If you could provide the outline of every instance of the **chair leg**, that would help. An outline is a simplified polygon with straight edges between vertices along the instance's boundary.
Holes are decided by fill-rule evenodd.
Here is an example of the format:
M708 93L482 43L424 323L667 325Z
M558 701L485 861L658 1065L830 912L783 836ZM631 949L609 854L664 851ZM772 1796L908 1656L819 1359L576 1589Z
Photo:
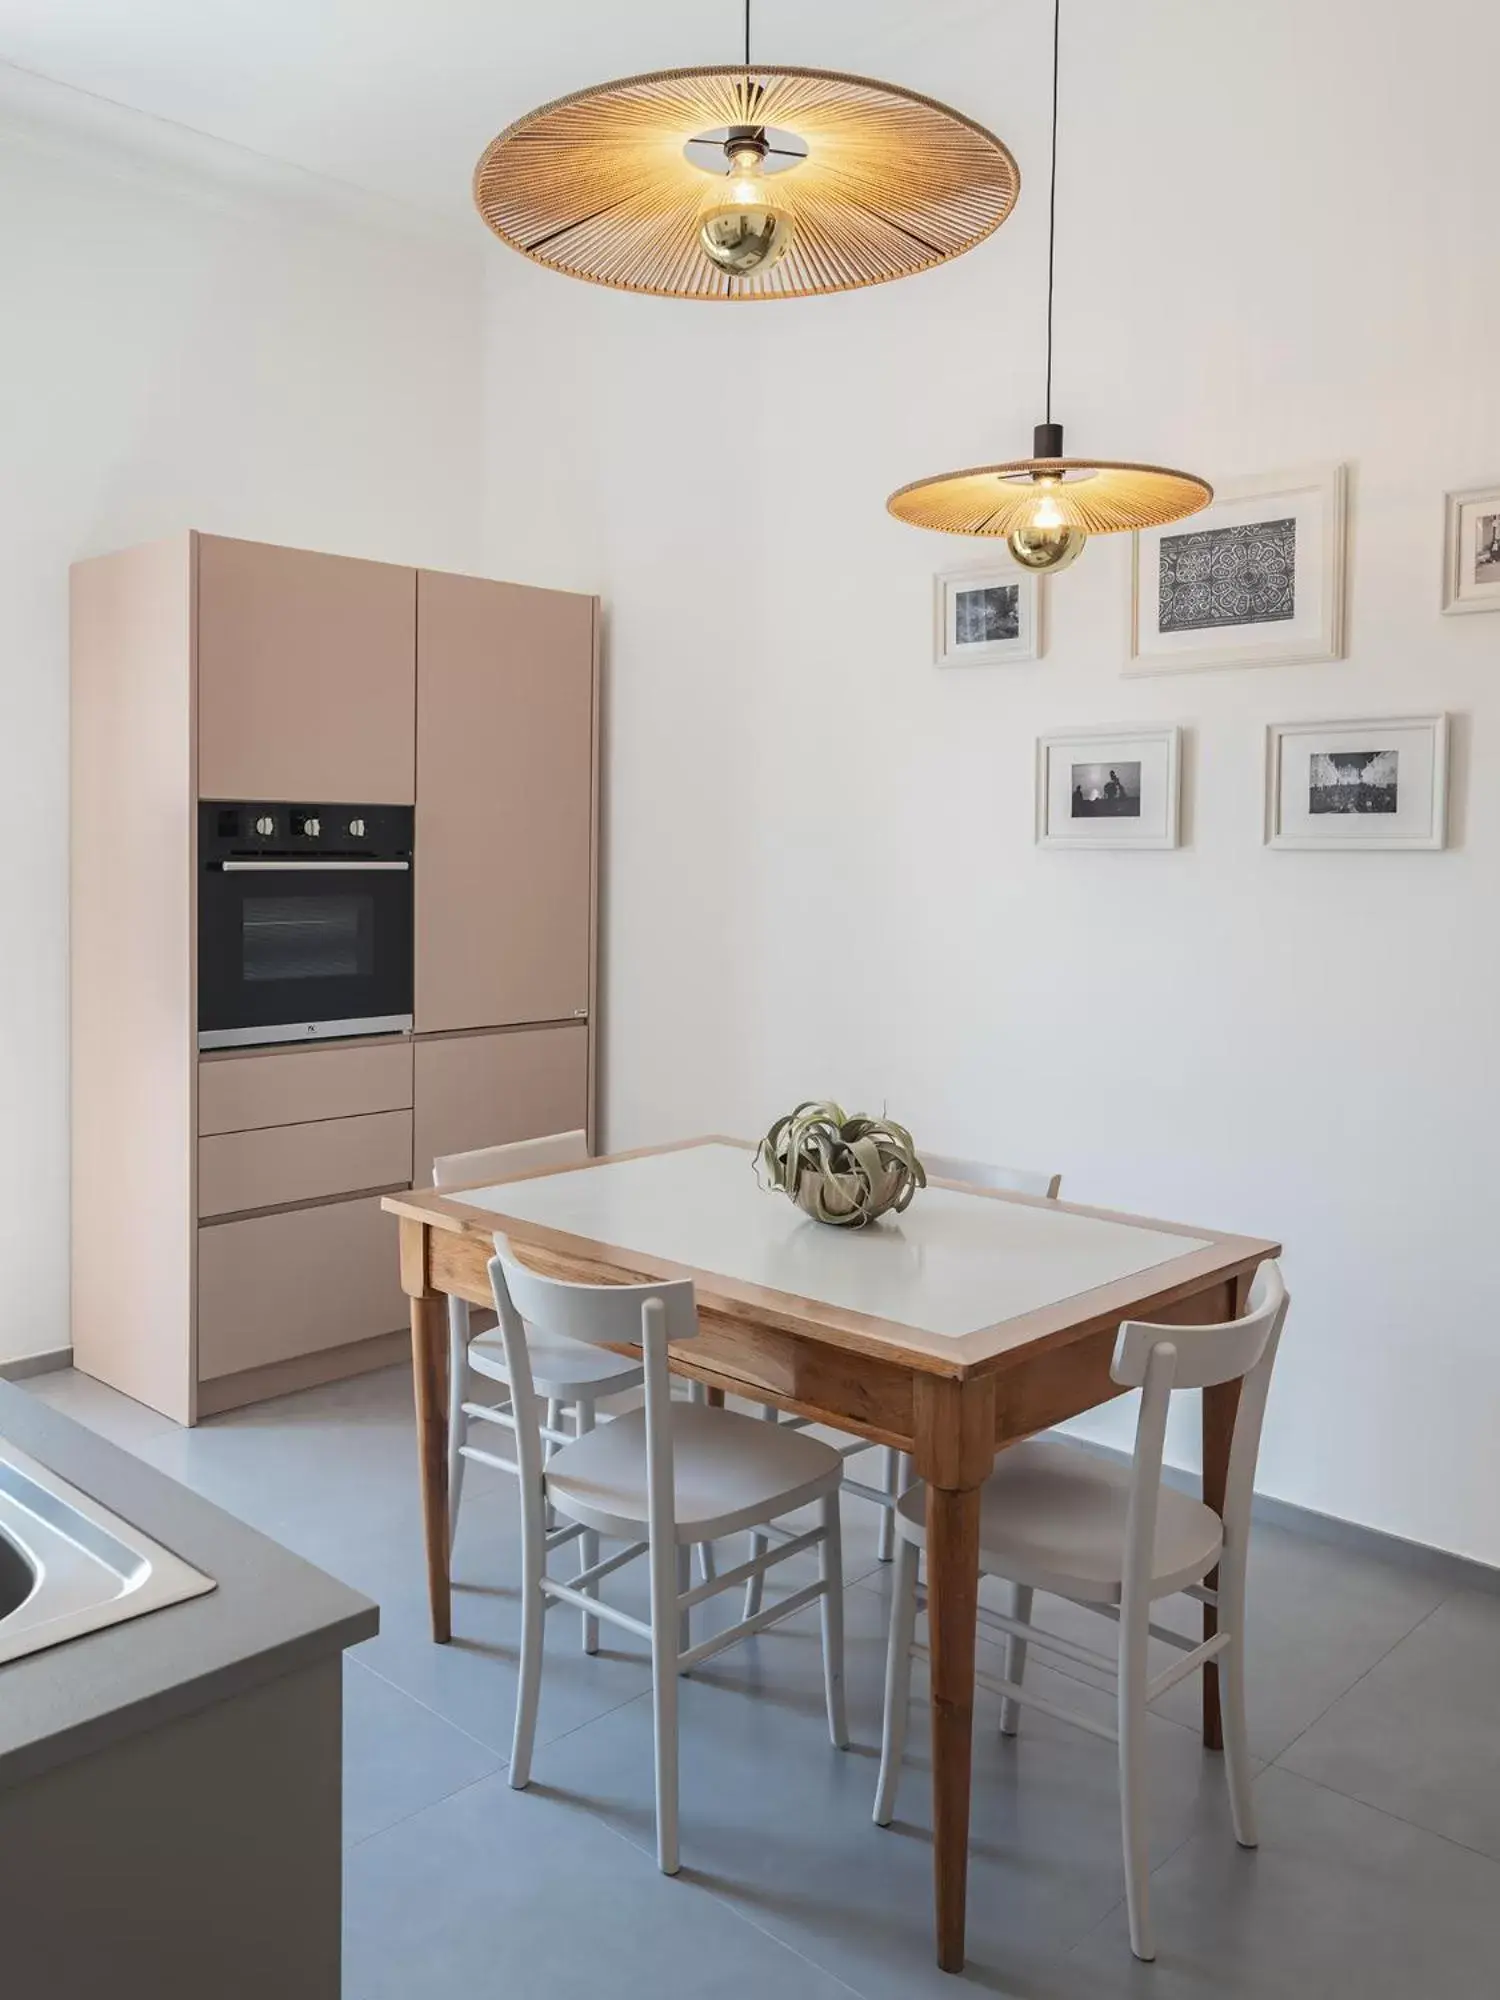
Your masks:
M821 1502L823 1538L819 1546L819 1574L825 1590L820 1604L826 1706L831 1742L841 1751L849 1746L844 1683L844 1612L840 1496L837 1488Z
M715 1550L712 1543L697 1544L697 1555L701 1579L705 1582L714 1580L717 1573ZM699 1406L708 1406L709 1394L707 1385L693 1378L688 1384L688 1401Z
M1245 1587L1243 1556L1226 1554L1221 1561L1219 1587L1219 1616L1223 1627L1231 1633L1231 1642L1219 1659L1219 1684L1226 1773L1235 1837L1240 1846L1251 1848L1258 1846L1245 1708L1244 1609Z
M597 1531L584 1530L579 1539L579 1571L586 1571L600 1560L600 1541ZM582 1614L582 1649L587 1656L597 1654L599 1646L599 1621L593 1614L586 1612ZM595 1408L591 1400L579 1400L575 1410L575 1432L580 1437L595 1429ZM596 1582L583 1587L586 1595L592 1598L598 1598L599 1586Z
M897 1540L892 1581L892 1604L888 1641L881 1760L873 1817L876 1825L888 1826L893 1818L906 1735L910 1698L912 1653L917 1616L918 1548L903 1536Z
M664 1547L654 1541L650 1549L653 1705L655 1753L655 1792L658 1864L662 1874L677 1874L680 1864L678 1820L679 1796L678 1692L679 1654L685 1640L686 1614L680 1613L678 1599L690 1579L691 1552L688 1546Z
M877 1559L882 1562L891 1562L894 1550L894 1503L900 1491L900 1454L894 1447L884 1447L883 1452L883 1489L890 1498L890 1505L882 1508L878 1532Z
M523 1494L521 1607L522 1621L514 1733L508 1777L511 1788L524 1789L529 1782L541 1683L546 1608L541 1582L545 1569L545 1555L542 1496L538 1494L529 1502Z
M561 1400L553 1398L546 1402L546 1426L549 1431L561 1431L563 1423L564 1406ZM549 1502L545 1515L545 1527L550 1532L557 1526L557 1517ZM544 1465L553 1455L558 1448L550 1438L544 1441L543 1452Z
M758 1615L764 1604L764 1578L762 1574L751 1578L746 1587L742 1617L747 1619ZM769 1547L769 1537L756 1530L750 1535L749 1552L752 1560L764 1555ZM761 1420L773 1424L780 1423L780 1414L775 1405L762 1404L759 1412Z
M466 1439L468 1421L462 1410L467 1393L469 1322L469 1306L463 1300L450 1296L448 1302L449 1346L448 1484L450 1552L456 1535L465 1462L460 1450Z
M1028 1650L1028 1641L1008 1634L1005 1655L1004 1678L1017 1685L1022 1685ZM1029 1623L1032 1617L1033 1587L1016 1584L1012 1588L1011 1616L1019 1623ZM1006 1696L1001 1703L999 1729L1002 1734L1013 1736L1017 1733L1020 1714L1019 1704Z
M678 1544L676 1551L676 1588L679 1595L685 1594L692 1588L692 1548L686 1544ZM684 1653L691 1647L691 1614L687 1611L678 1612L677 1639L678 1650Z
M763 1605L764 1589L764 1573L753 1576L747 1583L742 1617L748 1619L758 1615ZM765 1554L769 1547L769 1537L761 1531L754 1531L750 1537L750 1559L754 1560Z
M1131 1950L1137 1958L1149 1962L1156 1957L1149 1905L1149 1854L1147 1744L1148 1711L1146 1706L1147 1656L1145 1616L1133 1632L1127 1626L1136 1623L1125 1610L1120 1621L1117 1723L1122 1837Z

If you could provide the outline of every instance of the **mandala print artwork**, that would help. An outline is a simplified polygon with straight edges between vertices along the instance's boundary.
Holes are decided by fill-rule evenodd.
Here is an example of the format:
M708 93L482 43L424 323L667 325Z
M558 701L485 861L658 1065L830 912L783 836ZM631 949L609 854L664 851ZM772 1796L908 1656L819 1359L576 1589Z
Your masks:
M1288 518L1163 537L1160 543L1158 628L1161 633L1202 630L1289 621L1295 617L1296 519Z

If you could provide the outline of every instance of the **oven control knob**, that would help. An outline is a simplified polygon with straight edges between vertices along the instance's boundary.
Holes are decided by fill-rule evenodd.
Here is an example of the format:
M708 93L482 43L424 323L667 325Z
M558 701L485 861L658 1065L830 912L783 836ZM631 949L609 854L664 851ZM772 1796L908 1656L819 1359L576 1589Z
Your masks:
M305 836L312 838L318 838L321 832L321 821L316 817L307 817L304 822L302 830Z
M349 821L347 831L352 838L359 839L363 838L367 831L365 819L356 817Z
M263 815L255 820L255 830L257 834L266 837L275 833L275 819L268 815Z

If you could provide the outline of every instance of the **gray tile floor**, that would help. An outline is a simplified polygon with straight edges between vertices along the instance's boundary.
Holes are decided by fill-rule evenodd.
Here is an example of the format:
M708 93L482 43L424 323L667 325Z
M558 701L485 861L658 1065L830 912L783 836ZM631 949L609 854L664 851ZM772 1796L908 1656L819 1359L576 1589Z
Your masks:
M601 1990L656 1999L916 2000L957 1990L931 1963L927 1753L918 1724L893 1829L871 1826L886 1606L871 1509L845 1506L851 1751L832 1752L823 1725L815 1613L711 1662L683 1686L683 1874L666 1882L652 1862L650 1682L644 1650L606 1630L605 1653L584 1659L570 1615L553 1614L534 1785L516 1794L505 1783L517 1633L515 1508L501 1475L472 1477L456 1557L455 1642L446 1649L428 1643L407 1378L394 1370L183 1430L80 1376L58 1374L25 1385L381 1601L383 1631L346 1661L347 2000L413 2000L460 1993L589 2000ZM1493 2000L1500 1991L1500 1601L1275 1529L1259 1529L1253 1557L1250 1714L1263 1845L1243 1853L1230 1834L1219 1761L1202 1753L1191 1727L1195 1688L1175 1689L1154 1722L1153 1837L1160 1960L1137 1966L1126 1945L1111 1746L1032 1714L1014 1742L997 1736L993 1704L982 1695L976 1745L968 1984L1021 2000L1149 1994L1156 2000ZM1106 1704L1084 1670L1068 1669L1068 1699ZM1055 1600L1040 1609L1065 1632L1094 1622ZM640 1609L641 1582L626 1575L619 1598Z

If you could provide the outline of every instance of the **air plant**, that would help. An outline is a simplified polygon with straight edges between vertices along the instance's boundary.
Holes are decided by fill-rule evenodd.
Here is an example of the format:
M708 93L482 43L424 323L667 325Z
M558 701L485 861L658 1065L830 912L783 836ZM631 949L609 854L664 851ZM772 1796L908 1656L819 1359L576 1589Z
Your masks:
M889 1211L903 1212L927 1179L909 1132L897 1122L860 1115L849 1117L837 1103L808 1101L777 1121L757 1147L754 1166L766 1185L787 1195L812 1218L833 1226L862 1227Z

